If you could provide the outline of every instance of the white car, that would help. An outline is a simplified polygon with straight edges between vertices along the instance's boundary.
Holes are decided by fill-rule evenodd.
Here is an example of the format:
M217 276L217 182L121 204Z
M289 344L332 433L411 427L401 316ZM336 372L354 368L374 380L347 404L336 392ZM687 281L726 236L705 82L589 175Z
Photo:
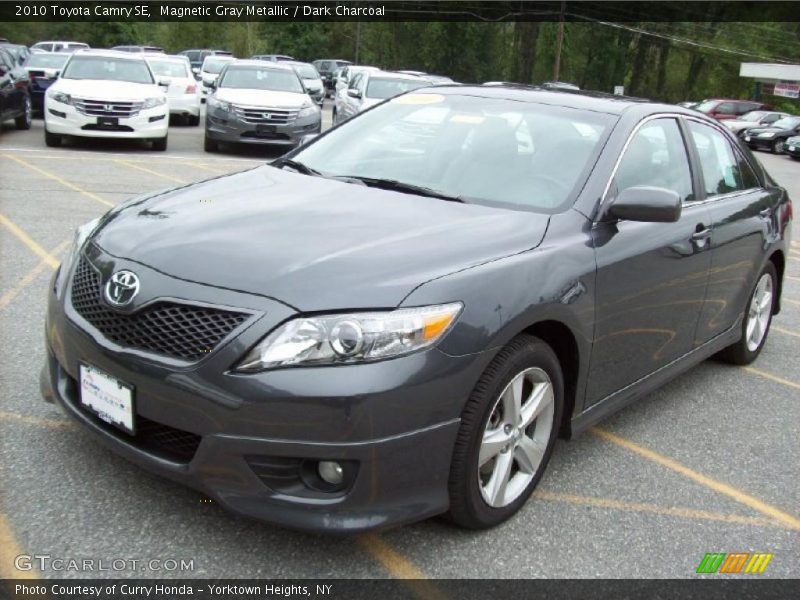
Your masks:
M721 123L733 132L738 134L749 128L768 126L781 119L790 116L789 114L775 111L754 110L744 114L736 119L732 119L722 120Z
M169 107L167 97L142 54L91 50L74 53L64 67L58 79L48 88L44 101L45 139L47 146L59 146L64 136L150 140L154 150L166 150L167 144Z
M348 89L350 82L357 73L367 71L380 71L378 67L359 65L347 65L341 69L334 85L334 99L343 94L346 89Z
M168 84L166 87L170 113L171 117L181 117L188 125L195 126L199 125L200 120L201 100L200 86L192 74L190 64L186 56L153 55L146 55L146 59L155 76L161 84Z
M236 60L233 56L219 55L211 55L204 58L199 74L199 80L202 86L201 93L201 102L205 103L207 98L213 91L213 85L216 81L225 65Z
M300 78L305 89L308 94L320 107L324 104L325 92L323 81L320 75L314 66L310 63L305 63L297 61L283 61L283 63L292 67Z
M80 50L87 50L91 47L86 43L70 41L42 41L31 46L31 51L56 52L64 52L71 53Z
M337 94L333 111L333 125L338 124L375 105L387 99L412 90L432 85L429 81L418 76L394 72L370 71L357 72L350 80L350 85L343 93Z

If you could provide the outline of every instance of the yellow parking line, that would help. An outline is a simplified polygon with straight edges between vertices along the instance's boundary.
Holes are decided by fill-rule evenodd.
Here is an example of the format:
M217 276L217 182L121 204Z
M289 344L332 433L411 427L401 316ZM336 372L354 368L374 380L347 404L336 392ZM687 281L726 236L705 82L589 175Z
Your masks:
M2 154L1 156L14 161L46 177L59 183L64 186L106 206L112 207L114 204L93 193L86 190L54 174L15 156L8 154Z
M784 278L787 279L800 282L800 277L795 277L787 275L784 275Z
M781 298L781 302L787 302L791 304L798 305L800 305L800 301L795 300L786 298Z
M186 180L169 175L166 175L150 169L141 166L126 160L114 159L115 163L153 175L170 181L182 184L189 183Z
M729 514L725 514L702 510L680 507L666 507L645 503L634 503L605 498L593 497L537 490L534 494L535 498L547 501L562 502L574 505L587 506L616 510L649 513L665 516L694 520L711 521L757 526L762 527L783 528L784 525L773 520L760 518Z
M0 214L0 223L24 244L35 254L38 256L52 268L56 268L60 262L50 254L36 242L26 233L4 215Z
M791 254L790 253L789 259L798 262L800 262L800 258Z
M64 420L42 418L26 415L22 415L6 411L0 411L0 422L8 422L24 424L53 429L72 429L73 426L71 422Z
M781 333L787 335L800 338L800 332L798 332L783 328L778 326L772 325L771 328L773 330Z
M430 582L426 580L426 576L406 558L376 534L365 534L358 536L357 540L367 553L375 559L395 578L405 580L408 588L416 595L427 600L442 600L447 597Z
M0 579L38 579L37 574L35 570L25 571L17 570L14 565L15 558L23 553L4 515L0 512Z
M800 390L800 383L788 380L772 374L750 366L743 366L742 369L748 372L770 380L792 388Z
M0 310L6 308L17 295L29 285L46 269L54 269L53 265L47 260L43 259L39 264L28 272L15 286L0 297ZM53 249L49 254L54 257L60 254L69 244L69 240L65 240Z
M590 431L598 436L675 472L707 488L727 496L738 502L779 522L790 529L800 530L800 519L729 485L706 476L685 466L677 461L638 444L594 426Z

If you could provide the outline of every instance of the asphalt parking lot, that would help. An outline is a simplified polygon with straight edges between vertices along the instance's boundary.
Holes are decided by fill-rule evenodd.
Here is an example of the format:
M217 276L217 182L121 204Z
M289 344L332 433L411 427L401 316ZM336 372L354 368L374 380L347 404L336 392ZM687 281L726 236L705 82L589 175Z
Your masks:
M637 577L653 578L692 577L705 552L766 552L774 555L762 577L798 577L800 553L800 242L793 242L787 264L782 313L775 318L767 345L755 364L742 369L709 360L570 443L561 441L536 495L514 519L488 532L464 532L437 519L378 534L339 538L301 534L229 515L195 492L149 474L104 450L39 396L38 377L44 354L42 330L48 281L76 227L131 196L252 167L278 154L239 148L227 153L207 154L202 151L202 127L171 127L168 152L154 152L139 144L102 141L46 148L40 119L29 132L4 128L0 142L0 333L4 353L0 367L0 576L77 577L143 576L172 577L398 577L402 578ZM48 568L22 572L14 570L14 557L23 554L67 558L193 560L193 571L58 571ZM772 175L800 203L800 163L786 157L757 153Z

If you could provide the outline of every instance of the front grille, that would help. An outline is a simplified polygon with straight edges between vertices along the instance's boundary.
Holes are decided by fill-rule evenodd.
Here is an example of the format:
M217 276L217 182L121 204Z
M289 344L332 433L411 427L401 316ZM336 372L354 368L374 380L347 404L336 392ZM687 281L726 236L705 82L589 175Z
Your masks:
M283 125L293 123L297 117L299 109L276 108L262 107L249 107L233 105L232 108L238 119L251 124L268 124Z
M189 462L193 458L202 439L201 436L156 422L137 415L135 440L143 449L170 459Z
M126 118L135 116L142 110L143 102L134 102L112 101L97 100L76 98L73 97L72 101L77 111L87 116L110 117Z
M85 258L81 257L72 282L71 300L75 311L107 338L119 345L184 360L195 361L207 355L227 336L248 318L247 314L163 301L148 306L132 314L119 313L107 306L102 298L102 288L100 276Z

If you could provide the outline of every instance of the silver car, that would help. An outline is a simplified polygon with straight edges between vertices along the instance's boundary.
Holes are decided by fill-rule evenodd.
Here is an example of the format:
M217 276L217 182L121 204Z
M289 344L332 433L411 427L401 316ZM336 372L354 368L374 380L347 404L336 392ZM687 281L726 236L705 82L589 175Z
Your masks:
M321 76L313 64L296 61L286 61L282 64L290 65L295 71L302 82L305 89L308 94L319 106L323 105L325 94L324 84Z
M351 78L348 88L336 96L333 112L333 123L337 124L348 119L365 110L387 99L412 90L432 85L428 80L417 76L395 72L373 71L360 71Z
M298 146L306 135L319 133L321 129L321 111L307 94L298 76L292 67L281 63L256 60L237 60L226 65L212 86L213 92L208 98L205 137L205 151L212 152L218 150L219 142Z

